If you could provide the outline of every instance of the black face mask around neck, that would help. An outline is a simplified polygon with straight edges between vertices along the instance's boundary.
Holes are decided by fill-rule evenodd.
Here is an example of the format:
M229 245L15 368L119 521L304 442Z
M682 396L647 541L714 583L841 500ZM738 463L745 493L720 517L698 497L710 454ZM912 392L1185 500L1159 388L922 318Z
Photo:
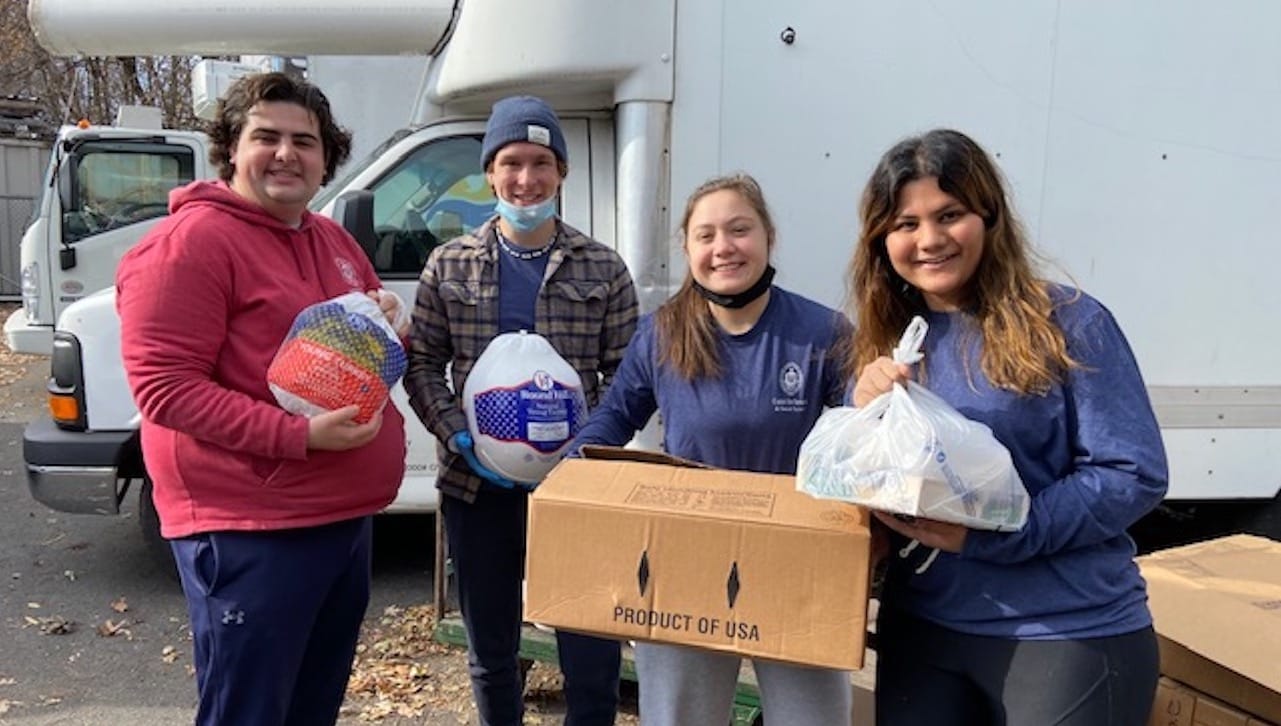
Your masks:
M705 299L719 306L732 309L742 308L764 295L770 289L776 270L768 264L760 279L745 291L732 295L722 295L708 290L696 281L692 281L692 287Z

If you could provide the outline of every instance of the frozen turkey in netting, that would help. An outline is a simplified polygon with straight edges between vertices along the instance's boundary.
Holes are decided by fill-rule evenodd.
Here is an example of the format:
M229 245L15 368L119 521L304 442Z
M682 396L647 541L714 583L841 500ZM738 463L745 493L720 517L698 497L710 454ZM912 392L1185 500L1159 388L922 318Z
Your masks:
M310 416L352 405L361 407L355 421L362 423L369 421L385 406L392 386L404 375L407 365L406 354L398 337L375 301L361 293L350 293L304 308L298 315L267 372L268 385L282 408L296 414Z

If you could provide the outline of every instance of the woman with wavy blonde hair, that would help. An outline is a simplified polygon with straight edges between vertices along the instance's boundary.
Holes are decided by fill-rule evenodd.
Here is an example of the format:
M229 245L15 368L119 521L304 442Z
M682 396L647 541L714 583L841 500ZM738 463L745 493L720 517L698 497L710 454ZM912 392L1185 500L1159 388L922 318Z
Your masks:
M998 168L979 145L960 132L939 129L899 142L882 157L866 187L861 203L862 231L849 272L857 332L850 354L856 407L914 376L963 415L986 424L1009 451L1032 501L1027 524L1017 532L980 531L949 523L876 514L895 539L878 617L877 723L884 725L934 724L1028 726L1139 726L1146 723L1158 675L1156 641L1128 527L1156 506L1166 491L1167 469L1160 433L1135 359L1113 315L1090 295L1037 277L1025 231L1015 217ZM886 357L913 315L930 323L918 371ZM930 565L925 560L931 547L940 552ZM910 539L926 547L906 547Z

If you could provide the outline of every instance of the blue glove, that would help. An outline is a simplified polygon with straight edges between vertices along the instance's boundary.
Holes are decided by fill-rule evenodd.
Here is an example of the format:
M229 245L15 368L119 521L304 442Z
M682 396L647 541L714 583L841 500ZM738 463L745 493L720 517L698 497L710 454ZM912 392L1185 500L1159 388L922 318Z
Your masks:
M469 431L459 431L449 439L449 448L462 456L472 471L485 480L504 489L529 488L501 476L481 464L475 455L473 439Z

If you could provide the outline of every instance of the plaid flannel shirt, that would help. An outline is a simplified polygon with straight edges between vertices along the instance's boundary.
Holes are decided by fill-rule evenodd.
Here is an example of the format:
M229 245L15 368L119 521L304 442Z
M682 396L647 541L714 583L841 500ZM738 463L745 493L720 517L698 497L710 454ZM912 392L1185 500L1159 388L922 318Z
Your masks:
M404 382L412 409L438 441L439 475L436 483L442 493L473 502L482 481L459 456L449 451L445 442L467 426L459 395L476 360L499 331L498 249L495 216L470 234L461 236L433 250L420 277L409 338L408 367ZM588 408L594 408L613 378L637 324L638 306L632 280L624 263L615 251L558 220L558 228L536 303L535 328L581 376Z

